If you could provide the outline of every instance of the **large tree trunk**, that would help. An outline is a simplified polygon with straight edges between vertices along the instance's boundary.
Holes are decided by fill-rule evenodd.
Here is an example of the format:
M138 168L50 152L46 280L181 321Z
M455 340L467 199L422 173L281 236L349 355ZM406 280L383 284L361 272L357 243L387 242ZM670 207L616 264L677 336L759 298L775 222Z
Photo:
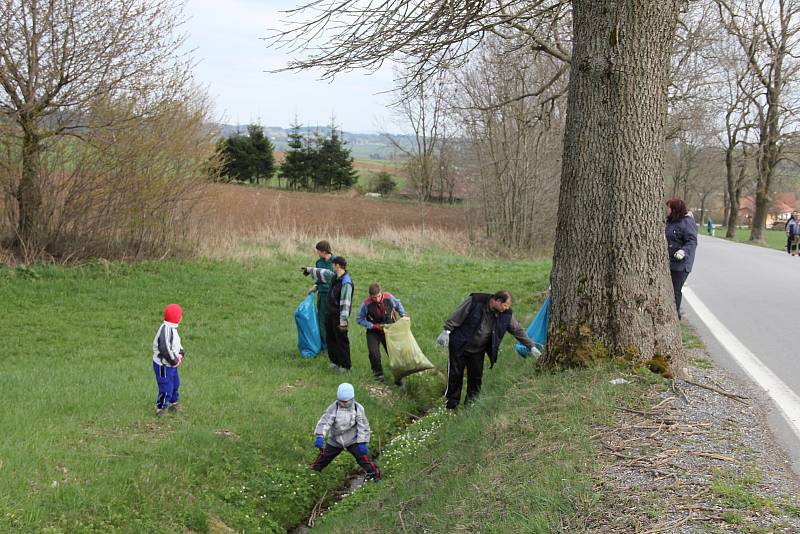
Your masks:
M738 215L740 204L740 199L741 189L736 189L731 193L729 194L728 213L728 218L726 224L726 238L734 239L735 237L738 221Z
M543 359L544 364L573 366L614 355L638 361L661 361L682 375L685 364L669 273L664 231L663 180L663 148L667 76L671 46L678 13L679 0L647 1L575 0L574 5L574 40L554 262L551 276L552 302L547 352Z
M16 197L18 210L17 238L18 244L23 250L33 250L42 245L41 240L42 221L40 219L41 197L41 189L39 177L40 159L42 150L41 141L33 134L25 133L22 142L22 171Z
M733 239L735 236L739 210L741 189L738 185L741 183L734 168L734 155L735 145L726 149L726 212L727 216L726 225L726 238Z
M756 186L755 205L754 214L751 223L751 234L750 241L764 242L763 229L765 228L769 205L769 190L771 170L766 165L767 158L761 155L759 164L758 177Z
M778 141L781 137L779 117L780 103L780 93L772 88L766 91L767 104L766 102L767 111L766 120L760 129L758 169L758 175L756 188L755 211L752 223L751 241L764 242L763 233L766 223L769 206L772 178L779 159L779 152ZM779 78L775 83L780 87Z

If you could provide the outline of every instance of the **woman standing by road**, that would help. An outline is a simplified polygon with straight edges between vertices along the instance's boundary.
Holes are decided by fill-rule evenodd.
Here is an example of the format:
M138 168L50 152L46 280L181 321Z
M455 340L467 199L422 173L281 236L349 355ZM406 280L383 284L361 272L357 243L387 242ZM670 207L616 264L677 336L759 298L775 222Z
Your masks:
M697 227L693 218L687 215L688 211L684 201L676 197L667 201L666 206L667 221L665 230L670 264L670 270L674 292L676 307L679 319L681 319L680 309L682 297L681 290L692 268L697 244Z

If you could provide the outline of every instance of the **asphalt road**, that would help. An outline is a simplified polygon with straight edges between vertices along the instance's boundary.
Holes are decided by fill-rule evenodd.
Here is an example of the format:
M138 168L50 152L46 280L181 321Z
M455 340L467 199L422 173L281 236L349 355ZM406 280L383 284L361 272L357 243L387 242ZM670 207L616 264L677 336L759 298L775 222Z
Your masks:
M793 257L781 251L732 242L723 239L700 236L694 266L685 284L732 334L757 358L796 394L800 397L800 256ZM715 360L721 360L725 367L734 369L738 367L725 349L713 337L711 332L693 311L684 297L683 309L690 322L697 327ZM797 436L778 427L782 442L796 453L800 452ZM773 423L782 426L776 417Z

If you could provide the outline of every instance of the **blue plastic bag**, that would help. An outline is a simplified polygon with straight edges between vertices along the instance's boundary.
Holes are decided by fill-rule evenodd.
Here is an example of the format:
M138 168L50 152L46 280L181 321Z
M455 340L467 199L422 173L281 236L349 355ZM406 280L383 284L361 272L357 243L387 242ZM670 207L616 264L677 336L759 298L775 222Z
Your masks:
M547 343L547 333L550 299L548 295L527 330L527 335L537 346L541 351ZM517 341L515 348L518 354L523 357L528 357L531 351L523 344Z
M309 294L300 304L297 308L294 315L297 328L298 340L298 349L302 357L312 357L318 354L321 350L321 342L317 317L317 313L313 294Z

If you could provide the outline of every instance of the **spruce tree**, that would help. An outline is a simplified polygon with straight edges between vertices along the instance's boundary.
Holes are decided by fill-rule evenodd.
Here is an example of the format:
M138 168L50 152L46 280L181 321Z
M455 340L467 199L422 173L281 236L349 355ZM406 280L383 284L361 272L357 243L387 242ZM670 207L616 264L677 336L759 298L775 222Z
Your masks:
M250 174L249 180L259 183L261 178L268 180L274 175L274 147L271 141L265 136L263 127L252 123L248 128Z
M330 173L324 149L325 139L317 129L312 136L308 137L305 148L309 164L308 169L309 180L308 181L308 188L317 191L325 191L330 190Z
M225 162L223 166L222 173L227 176L232 180L243 181L250 180L252 175L252 167L251 158L250 141L248 137L238 133L232 135L221 144Z
M286 180L287 188L292 189L306 188L308 172L309 162L308 154L305 147L305 141L304 136L301 132L302 125L295 120L291 126L291 130L288 136L288 149L286 153L285 158L280 168L280 175Z
M325 153L323 159L328 180L329 187L338 190L349 188L355 184L358 176L356 172L353 168L353 159L351 156L350 149L345 146L345 142L339 134L334 124L331 123L330 134L324 141L321 152Z

